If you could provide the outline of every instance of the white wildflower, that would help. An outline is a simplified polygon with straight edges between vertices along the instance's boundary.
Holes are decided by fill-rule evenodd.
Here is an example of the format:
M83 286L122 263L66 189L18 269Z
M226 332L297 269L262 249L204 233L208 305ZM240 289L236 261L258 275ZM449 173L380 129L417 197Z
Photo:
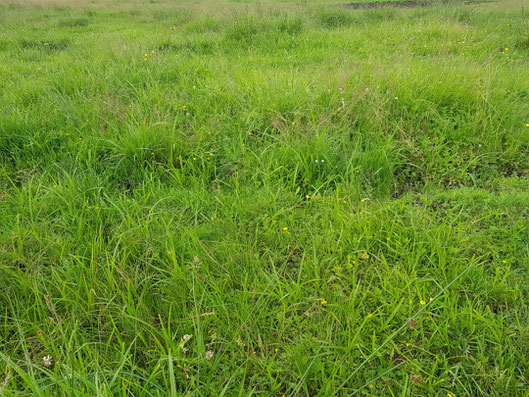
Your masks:
M47 355L43 357L43 365L47 367L50 367L52 364L52 357L49 355Z

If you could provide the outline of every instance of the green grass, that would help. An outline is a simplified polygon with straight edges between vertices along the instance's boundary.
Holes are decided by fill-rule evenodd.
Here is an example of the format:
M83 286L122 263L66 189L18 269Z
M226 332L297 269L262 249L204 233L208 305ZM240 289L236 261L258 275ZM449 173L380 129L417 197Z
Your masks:
M529 365L529 204L529 10L516 0L467 7L457 4L410 9L347 10L331 2L209 2L129 1L74 3L0 3L0 394L4 396L182 396L320 396L343 395L400 396L527 396Z

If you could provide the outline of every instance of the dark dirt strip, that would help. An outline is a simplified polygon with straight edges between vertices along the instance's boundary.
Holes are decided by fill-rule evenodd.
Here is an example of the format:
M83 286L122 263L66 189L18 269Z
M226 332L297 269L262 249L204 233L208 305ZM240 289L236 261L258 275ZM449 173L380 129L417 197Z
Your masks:
M459 3L460 2L450 2L418 1L408 0L406 1L386 1L364 2L357 2L349 3L342 5L346 8L353 9L369 9L389 7L400 8L413 8L429 6L438 5L468 5L477 4L490 3L490 1L467 1Z

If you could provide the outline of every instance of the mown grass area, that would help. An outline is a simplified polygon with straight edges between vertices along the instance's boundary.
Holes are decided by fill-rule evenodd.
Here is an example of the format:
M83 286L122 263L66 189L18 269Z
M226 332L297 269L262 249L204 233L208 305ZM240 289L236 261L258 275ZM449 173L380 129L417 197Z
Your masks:
M529 229L529 10L519 1L406 9L350 10L328 1L308 2L127 2L47 2L0 3L0 394L7 396L180 396L304 396L359 395L382 396L522 396L529 390Z

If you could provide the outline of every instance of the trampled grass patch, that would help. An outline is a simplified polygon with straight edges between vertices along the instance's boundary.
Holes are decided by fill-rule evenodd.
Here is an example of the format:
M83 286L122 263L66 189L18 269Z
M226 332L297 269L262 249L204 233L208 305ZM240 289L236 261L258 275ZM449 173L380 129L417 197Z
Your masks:
M251 395L276 396L386 395L487 396L524 395L528 387L528 215L529 134L528 13L518 1L483 4L437 3L418 8L351 9L338 2L241 1L217 2L65 2L49 0L0 4L0 234L0 395L79 396Z

